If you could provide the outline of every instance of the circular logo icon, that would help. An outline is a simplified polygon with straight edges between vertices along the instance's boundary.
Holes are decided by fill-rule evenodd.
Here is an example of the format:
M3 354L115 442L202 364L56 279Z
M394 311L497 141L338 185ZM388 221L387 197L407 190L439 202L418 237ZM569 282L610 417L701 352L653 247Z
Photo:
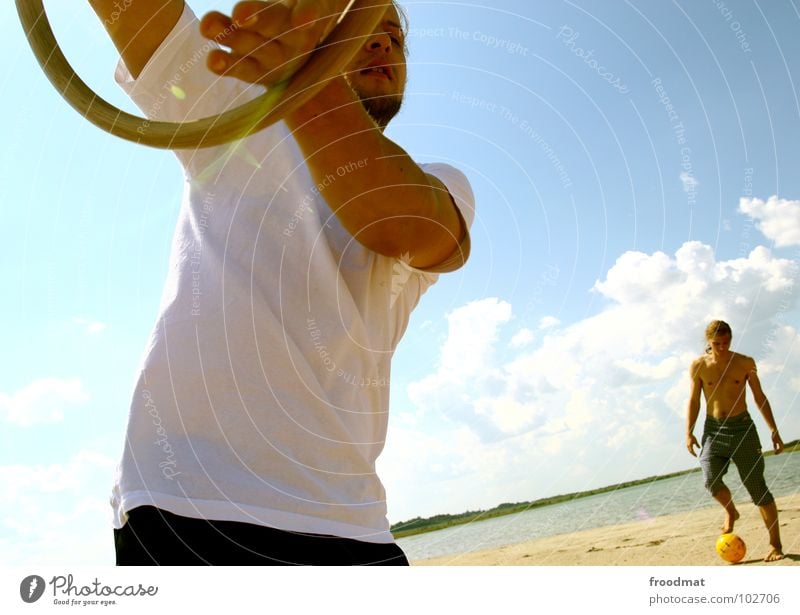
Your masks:
M23 601L27 603L32 603L41 598L45 590L45 581L41 576L35 575L30 575L22 580L20 587L20 595Z

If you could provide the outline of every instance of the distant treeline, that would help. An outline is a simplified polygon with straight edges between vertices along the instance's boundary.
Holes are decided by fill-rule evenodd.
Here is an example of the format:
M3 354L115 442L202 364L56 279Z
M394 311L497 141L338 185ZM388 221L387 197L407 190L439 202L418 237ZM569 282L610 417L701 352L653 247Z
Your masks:
M395 538L400 538L426 532L434 531L453 526L521 512L532 509L617 490L676 477L700 471L699 467L669 474L650 477L603 487L591 490L554 496L527 502L511 503L503 503L489 510L468 511L460 514L442 514L426 518L419 517L392 525L391 530ZM800 450L800 439L785 444L786 452L794 452ZM764 456L772 455L773 451L767 451Z

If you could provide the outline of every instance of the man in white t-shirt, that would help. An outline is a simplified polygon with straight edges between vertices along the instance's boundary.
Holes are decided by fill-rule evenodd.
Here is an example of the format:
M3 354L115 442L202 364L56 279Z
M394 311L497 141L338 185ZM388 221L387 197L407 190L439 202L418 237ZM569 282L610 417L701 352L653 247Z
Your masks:
M388 528L384 488L375 473L375 461L383 448L388 420L390 361L415 305L440 272L456 270L466 261L475 202L466 177L448 164L417 164L382 132L401 105L406 77L403 23L393 1L375 0L387 6L384 18L354 58L345 76L332 80L317 96L278 124L231 145L176 152L185 174L184 200L178 218L158 320L143 357L132 400L124 451L112 497L118 564L407 564ZM122 55L116 78L149 119L183 121L213 115L251 99L289 74L332 26L331 16L348 4L346 0L238 3L230 17L213 11L198 21L183 0L139 0L122 8L112 0L90 0Z

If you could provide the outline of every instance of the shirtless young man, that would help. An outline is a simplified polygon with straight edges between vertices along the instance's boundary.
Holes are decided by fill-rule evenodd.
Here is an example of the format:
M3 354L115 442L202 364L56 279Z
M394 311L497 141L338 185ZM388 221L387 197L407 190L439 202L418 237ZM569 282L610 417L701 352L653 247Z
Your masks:
M730 326L723 321L713 320L706 329L707 353L693 361L690 369L691 393L688 405L686 445L691 455L696 456L694 447L700 447L700 460L706 487L712 495L726 510L723 533L732 532L739 514L732 500L731 492L722 480L731 460L735 463L743 483L759 509L769 533L771 549L764 561L775 561L783 558L776 504L764 481L764 462L756 428L747 411L746 404L745 382L749 384L758 408L771 431L771 439L776 454L783 452L784 448L770 405L761 387L754 360L750 357L730 351L732 332ZM699 414L701 390L706 400L707 413L701 447L692 433Z

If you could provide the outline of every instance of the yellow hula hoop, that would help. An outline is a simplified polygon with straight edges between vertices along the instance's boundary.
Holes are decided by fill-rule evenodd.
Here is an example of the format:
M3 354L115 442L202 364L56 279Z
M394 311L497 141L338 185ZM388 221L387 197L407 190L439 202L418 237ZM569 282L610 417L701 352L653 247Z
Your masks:
M47 19L42 0L16 0L17 11L29 43L45 74L64 99L90 122L109 133L133 142L164 149L189 149L213 146L243 138L270 125L309 100L330 80L344 71L362 43L363 37L371 33L380 21L389 3L377 3L373 0L353 0L343 12L339 23L319 47L293 76L252 101L218 115L181 123L151 121L122 111L94 93L75 72L60 49Z

